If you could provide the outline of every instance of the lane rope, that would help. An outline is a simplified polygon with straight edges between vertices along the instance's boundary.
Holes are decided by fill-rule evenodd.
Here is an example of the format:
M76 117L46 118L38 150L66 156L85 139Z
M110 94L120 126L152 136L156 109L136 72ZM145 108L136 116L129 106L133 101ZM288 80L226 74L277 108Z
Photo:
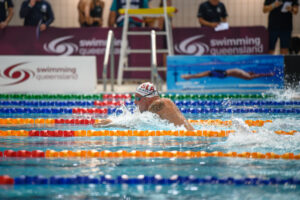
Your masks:
M123 104L126 106L133 106L135 101L123 99L120 100L110 99L107 100L101 100L103 101L95 100L96 101L89 100L91 101L67 100L64 101L60 100L4 100L0 100L0 106L11 106L34 107L73 107L86 106L90 107L94 106L101 107L105 107L109 106L113 107L119 106ZM300 101L292 101L258 100L233 100L235 101L229 100L172 100L178 107L188 107L211 106L291 106L300 105Z
M82 119L76 118L34 118L0 118L0 125L4 126L7 125L46 125L65 124L84 125L88 125L100 122L102 120L100 119L93 119L80 118ZM225 126L229 126L233 125L231 120L227 120L213 119L203 120L199 119L195 120L190 119L189 122L196 125L202 125ZM265 125L267 123L271 123L274 121L270 120L245 120L244 122L249 126L256 126L261 127Z
M0 137L92 137L99 136L108 137L106 136L113 137L157 137L162 136L185 137L228 137L230 133L235 133L235 130L221 130L217 131L211 130L196 130L192 131L182 130L28 130L0 130ZM298 132L295 130L289 131L285 131L279 130L273 132L279 135L293 135ZM255 129L252 133L258 133Z
M35 100L33 99L42 100L49 100L53 99L58 100L69 100L73 99L78 100L90 100L113 99L130 99L128 98L134 99L134 94L96 94L92 95L84 94L0 94L0 99L3 100L13 100L11 99L17 100L15 99L22 100ZM235 99L246 98L260 98L264 99L268 98L272 98L276 97L275 95L271 94L180 94L168 93L164 93L160 95L162 97L179 100L188 99L214 99L231 98Z
M88 184L117 184L144 185L148 184L155 185L160 185L183 184L185 185L190 184L210 184L233 185L249 185L253 186L260 185L300 185L300 179L290 178L283 179L277 178L265 178L251 177L233 178L235 177L220 178L211 176L207 176L203 178L199 178L192 175L188 176L184 176L174 175L165 178L158 174L151 176L143 175L139 175L135 177L130 177L127 175L120 175L115 177L115 178L107 174L108 175L96 176L82 176L76 175L67 177L63 176L55 176L45 177L40 175L36 176L28 176L24 175L16 177L11 177L7 175L0 175L0 185L65 185Z
M300 160L300 154L296 154L289 152L282 154L276 154L273 152L264 153L256 152L244 152L240 153L234 152L226 152L228 153L217 151L212 152L198 151L152 151L148 150L144 151L130 151L121 150L113 152L108 150L99 151L93 150L80 150L76 151L66 150L61 151L49 150L44 151L38 150L31 151L23 150L14 151L12 150L5 150L4 152L0 152L0 157L9 158L17 157L28 158L192 158L215 157L226 157L237 158L260 159L275 159L296 160Z
M64 114L109 114L107 115L114 114L121 114L124 112L118 108L84 108L72 107L74 108L66 107L59 107L51 108L53 107L35 108L28 108L6 107L4 108L0 108L0 114L12 115L15 114L54 114L52 115ZM178 109L184 114L190 114L213 113L279 113L300 114L300 108L217 108L219 107L213 108L188 108L182 107ZM133 113L134 109L132 108L128 110Z

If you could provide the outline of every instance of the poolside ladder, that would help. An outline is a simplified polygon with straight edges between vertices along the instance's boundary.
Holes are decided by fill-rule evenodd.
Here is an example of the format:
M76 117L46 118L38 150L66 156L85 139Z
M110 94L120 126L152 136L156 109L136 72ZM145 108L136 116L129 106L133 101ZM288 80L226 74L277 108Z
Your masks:
M103 66L103 71L102 75L103 79L103 89L106 93L107 87L107 70L109 59L110 56L110 74L111 90L113 93L114 89L114 34L112 30L109 30L108 34L106 47Z
M118 77L117 81L118 85L121 85L123 81L123 77L124 71L150 71L152 67L148 66L130 67L128 65L128 54L137 54L141 53L143 54L147 53L151 54L151 49L130 49L128 42L128 36L141 35L151 35L150 31L129 31L129 17L156 17L163 16L165 24L166 31L159 31L155 34L162 35L166 36L167 44L167 49L157 49L157 53L167 53L169 56L174 54L173 46L172 29L171 24L168 16L177 10L173 7L167 7L167 3L166 0L163 0L163 8L136 9L130 9L130 0L126 0L126 9L120 9L118 13L124 14L124 23L123 27L121 48L118 69ZM156 68L161 71L166 71L166 66Z

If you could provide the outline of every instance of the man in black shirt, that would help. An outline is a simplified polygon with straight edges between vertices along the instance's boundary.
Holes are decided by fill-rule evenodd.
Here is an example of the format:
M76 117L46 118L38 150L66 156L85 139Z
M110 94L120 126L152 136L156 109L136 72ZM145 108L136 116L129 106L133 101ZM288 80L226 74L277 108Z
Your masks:
M264 14L269 12L268 26L269 36L269 53L272 54L274 53L276 42L279 37L280 39L280 53L284 55L288 54L288 48L290 43L291 35L293 27L293 14L297 14L298 12L298 4L299 6L298 0L265 0L263 10Z
M226 10L225 5L218 0L209 0L201 4L200 5L198 11L198 16L199 22L202 26L206 26L214 28L221 22L226 22L226 18L228 15Z
M12 0L0 0L0 29L4 29L8 24L12 18L13 16L13 5Z
M20 12L20 16L21 18L25 18L24 23L25 26L38 26L40 27L40 31L42 31L46 30L49 25L54 21L54 15L50 4L47 2L43 0L25 0L22 4Z

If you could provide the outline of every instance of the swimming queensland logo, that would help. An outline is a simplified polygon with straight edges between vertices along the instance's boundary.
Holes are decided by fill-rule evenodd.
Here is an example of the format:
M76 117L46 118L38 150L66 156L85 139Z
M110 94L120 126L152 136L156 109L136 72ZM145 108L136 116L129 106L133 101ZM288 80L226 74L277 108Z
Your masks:
M202 55L206 53L209 53L209 46L206 44L197 40L204 37L204 35L198 35L186 39L175 45L175 49L179 54L192 55Z
M19 68L28 63L24 62L21 62L23 63L18 63L7 67L2 71L1 69L0 74L0 86L7 86L16 85L24 82L31 78L33 78L35 75L34 71L27 69L21 69Z
M60 37L55 39L48 43L44 44L43 49L49 53L55 53L64 56L68 56L73 54L77 52L78 52L79 48L76 44L71 42L67 42L67 40L68 40L74 37L75 36L63 36L65 37Z

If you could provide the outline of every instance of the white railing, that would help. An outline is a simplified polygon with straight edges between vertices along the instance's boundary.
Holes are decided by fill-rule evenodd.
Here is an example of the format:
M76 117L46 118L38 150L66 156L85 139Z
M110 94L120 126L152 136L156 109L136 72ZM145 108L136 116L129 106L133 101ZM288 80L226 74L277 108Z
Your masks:
M151 82L155 84L157 87L157 89L161 91L162 89L162 80L158 73L157 66L157 56L156 39L156 33L153 29L151 32Z
M111 91L114 91L114 81L115 83L114 76L114 34L112 30L111 29L108 33L106 48L105 53L103 67L103 71L102 75L103 79L103 90L106 91L107 89L107 70L109 59L110 56L110 77L111 87Z

